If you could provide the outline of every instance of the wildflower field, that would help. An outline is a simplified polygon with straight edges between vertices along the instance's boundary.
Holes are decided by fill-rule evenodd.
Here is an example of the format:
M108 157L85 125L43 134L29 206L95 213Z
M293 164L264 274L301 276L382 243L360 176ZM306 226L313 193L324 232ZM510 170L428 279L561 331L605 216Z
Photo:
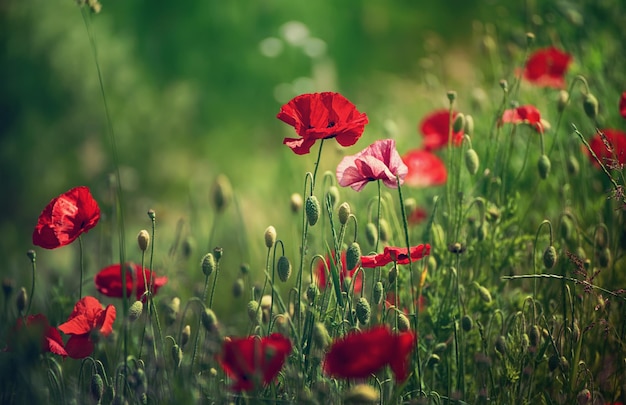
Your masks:
M618 0L563 2L455 2L425 9L403 3L291 6L275 0L252 6L233 2L154 7L144 19L132 4L78 0L78 4L0 5L0 58L3 77L0 105L1 176L7 189L0 211L3 305L0 314L0 400L1 404L626 404L626 177L626 107L625 6ZM187 42L198 36L214 42L205 54ZM438 22L428 30L412 30L431 17ZM309 27L289 13L312 16Z

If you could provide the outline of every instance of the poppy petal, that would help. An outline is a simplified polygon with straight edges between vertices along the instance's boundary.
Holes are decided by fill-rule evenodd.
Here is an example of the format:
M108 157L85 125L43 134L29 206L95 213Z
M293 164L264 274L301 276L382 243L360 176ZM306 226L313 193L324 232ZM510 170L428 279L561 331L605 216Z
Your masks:
M442 160L430 151L424 150L411 150L405 154L402 158L408 169L408 173L405 178L405 183L410 186L415 187L425 187L441 185L447 181L447 170Z
M65 346L65 349L69 357L76 359L81 359L89 356L93 353L94 345L89 336L89 334L82 334L80 335L72 335L67 342Z

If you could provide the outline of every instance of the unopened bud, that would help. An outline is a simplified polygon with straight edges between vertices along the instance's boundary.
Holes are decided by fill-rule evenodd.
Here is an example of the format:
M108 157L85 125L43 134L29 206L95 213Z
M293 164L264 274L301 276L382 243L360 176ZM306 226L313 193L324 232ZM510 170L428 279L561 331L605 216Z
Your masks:
M611 251L608 247L604 247L606 248L601 249L598 254L598 265L603 268L604 268L608 267L611 261Z
M378 305L382 302L382 300L384 289L382 282L378 281L374 286L373 295L373 302Z
M583 108L586 115L591 119L595 120L598 114L598 101L596 97L591 93L587 93L584 97L583 102Z
M491 303L492 299L491 295L489 291L486 287L479 285L477 285L479 297L480 297L482 301L488 304Z
M558 97L557 104L557 108L559 112L563 112L568 104L569 102L569 93L565 90L560 90Z
M499 354L503 355L505 354L507 349L507 345L506 340L504 336L500 335L501 336L498 336L495 342L495 349Z
M389 285L391 285L396 281L397 275L397 267L394 263L394 266L389 270L388 275L388 281Z
M410 322L407 316L403 313L399 313L397 318L398 322L398 330L401 332L405 332L410 330Z
M429 367L433 367L438 364L439 364L440 360L440 356L434 353L433 353L429 359L428 358L427 364Z
M90 392L92 397L96 403L100 403L102 399L104 391L104 385L102 377L97 373L92 375L90 386Z
M143 304L141 300L137 300L139 301L136 301L129 307L128 312L128 318L130 322L133 322L137 320L141 315L143 311Z
M505 79L501 79L499 82L499 84L502 89L505 93L508 92L508 83Z
M206 308L202 313L201 317L201 321L204 328L209 332L213 332L216 330L217 326L217 319L215 314L212 309L208 308Z
M344 202L339 207L338 211L338 215L339 221L341 225L345 225L347 222L351 213L351 208L349 204L350 203Z
M220 173L217 177L214 184L212 196L213 196L213 202L217 211L220 212L227 208L230 203L232 199L232 188L230 182L226 176Z
M305 207L305 211L308 222L310 226L314 226L317 222L319 218L320 212L320 204L317 198L313 194L306 199Z
M27 256L31 262L31 263L35 263L36 261L36 253L34 250L30 249L29 249L26 254Z
M366 325L370 322L371 310L369 303L365 297L360 297L356 305L356 316L361 325Z
M471 175L475 175L477 173L479 166L479 159L478 155L474 149L471 148L466 150L465 155L465 164L468 171Z
M179 345L175 344L172 347L171 351L172 355L172 358L175 368L176 369L180 368L182 361L183 354L182 350Z
M290 197L290 207L293 213L295 213L299 212L303 205L303 200L301 195L297 193L293 193Z
M244 280L241 278L237 278L234 282L233 284L232 291L234 297L237 298L241 297L243 293L244 289Z
M447 93L447 97L450 102L451 103L452 103L456 100L457 94L455 91L448 91Z
M181 335L181 346L183 349L188 342L190 338L191 330L190 326L188 323L183 329Z
M368 222L366 226L365 232L366 234L366 238L369 244L372 246L376 245L376 243L378 239L378 232L377 228L375 224L371 222Z
M319 289L315 284L311 284L307 289L306 295L309 302L313 303L315 299L319 294L320 293Z
M531 45L534 41L535 40L535 36L534 33L530 32L528 32L527 31L526 36L527 45Z
M570 155L566 160L566 165L568 173L571 176L576 176L579 174L580 168L578 160L572 155Z
M551 245L552 246L548 246L544 252L543 257L543 263L547 270L548 269L552 269L555 265L557 261L558 256L555 247Z
M346 262L347 270L350 271L354 270L359 264L361 257L361 250L360 246L357 242L353 242L348 248L346 252Z
M560 360L558 356L557 355L553 355L549 357L548 362L548 368L550 372L551 372L555 371L558 366L559 368L560 362Z
M454 133L460 132L460 131L464 129L465 125L465 117L463 113L458 113L455 118L453 123L453 127L452 128Z
M472 116L470 115L465 115L465 123L464 132L471 137L474 133L474 121Z
M254 300L251 300L247 305L247 313L250 320L253 324L261 324L262 320L262 315L260 307L258 302Z
M26 308L28 303L28 294L25 288L21 287L16 297L16 306L19 314L22 314Z
M214 257L212 253L208 253L203 257L201 265L202 269L202 270L206 277L209 277L213 272L216 268L216 262Z
M330 202L333 209L335 208L337 203L339 199L339 191L337 187L335 186L331 186L326 193L326 197Z
M148 216L150 220L155 221L156 217L156 215L155 210L151 209L149 209L147 213Z
M551 164L550 160L547 155L543 154L544 155L541 155L538 161L538 171L541 178L545 180L548 176L551 168Z
M540 330L538 326L536 325L532 325L529 332L529 337L530 345L533 347L537 347L540 342L541 336Z
M265 244L267 248L271 248L273 247L277 237L276 228L275 230L274 226L270 226L268 227L267 227L264 234Z
M279 278L282 282L286 282L289 278L292 272L292 268L291 264L289 260L286 256L281 256L278 261L277 266L277 271Z
M387 220L383 218L381 218L379 223L380 231L380 241L384 243L385 242L386 242L390 239L391 235L391 229L389 224Z
M473 326L473 322L472 318L468 315L464 315L461 319L461 325L463 330L467 332L471 330Z
M353 405L374 404L379 402L379 391L369 385L365 384L358 384L349 389L344 395L343 400L344 405Z
M324 324L320 322L316 322L313 327L312 334L313 342L317 347L321 349L325 349L331 343L331 338Z
M150 241L150 235L147 230L141 230L138 235L137 238L138 245L141 251L146 251Z

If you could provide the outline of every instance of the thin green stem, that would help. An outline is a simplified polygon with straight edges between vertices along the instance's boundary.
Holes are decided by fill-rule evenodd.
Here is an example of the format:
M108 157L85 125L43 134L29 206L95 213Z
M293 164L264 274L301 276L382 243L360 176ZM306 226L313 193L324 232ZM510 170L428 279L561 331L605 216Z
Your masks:
M31 263L32 275L32 281L31 285L30 298L28 301L28 306L26 311L25 314L26 316L30 312L31 306L34 299L35 284L36 274L36 259L34 251L30 251L29 254L30 259ZM9 295L5 295L5 312L7 308L6 302L6 299Z
M82 290L84 271L84 251L83 246L82 235L78 237L79 243L79 259L80 273L79 294L79 300L82 299Z

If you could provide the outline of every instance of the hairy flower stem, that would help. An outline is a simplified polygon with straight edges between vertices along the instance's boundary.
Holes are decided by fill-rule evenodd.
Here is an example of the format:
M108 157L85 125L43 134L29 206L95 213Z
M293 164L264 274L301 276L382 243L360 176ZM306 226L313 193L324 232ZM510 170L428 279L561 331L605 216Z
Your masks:
M30 257L32 273L32 281L31 285L30 298L28 301L28 306L24 315L25 317L29 313L31 308L32 302L34 299L35 284L36 274L36 259L34 255L34 254L30 256ZM7 309L6 300L8 296L6 294L5 296L5 314Z
M196 334L194 342L192 354L190 362L189 371L191 378L193 375L193 366L195 361L202 323L202 318L201 313L198 317L196 328ZM204 310L204 302L205 302L208 290L209 280L210 275L205 276L205 281L202 299L203 300L199 301L202 305L202 310ZM190 301L187 305L189 305ZM181 327L182 329L182 322Z

